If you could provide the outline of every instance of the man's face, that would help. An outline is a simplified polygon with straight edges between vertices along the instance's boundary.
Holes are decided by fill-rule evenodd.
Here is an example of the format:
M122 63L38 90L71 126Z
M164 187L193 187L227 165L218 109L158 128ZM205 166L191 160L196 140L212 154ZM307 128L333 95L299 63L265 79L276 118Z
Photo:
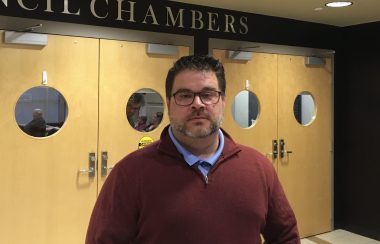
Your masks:
M174 96L167 100L170 121L174 131L184 136L195 138L204 138L216 132L220 127L223 118L223 114L225 105L225 101L223 95L216 104L207 105L202 102L199 96L195 96L193 103L187 106L181 106L175 103ZM220 91L217 78L214 72L210 71L204 71L184 70L177 74L174 79L172 93L173 94L179 91L201 92L204 91Z
M131 103L131 104L127 106L127 115L128 117L132 116L138 112L141 106L140 104L136 103Z

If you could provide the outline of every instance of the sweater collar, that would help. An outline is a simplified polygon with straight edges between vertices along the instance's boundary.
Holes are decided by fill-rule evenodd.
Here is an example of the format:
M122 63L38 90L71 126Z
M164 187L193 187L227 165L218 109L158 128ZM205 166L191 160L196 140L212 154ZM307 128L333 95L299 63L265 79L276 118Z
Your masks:
M183 159L183 157L174 144L169 135L168 128L169 130L169 125L164 128L164 129L161 134L160 140L157 146L158 150L164 153L176 158ZM232 156L237 153L241 150L238 144L235 143L229 134L222 129L221 129L224 135L224 147L220 157L222 160L231 156Z

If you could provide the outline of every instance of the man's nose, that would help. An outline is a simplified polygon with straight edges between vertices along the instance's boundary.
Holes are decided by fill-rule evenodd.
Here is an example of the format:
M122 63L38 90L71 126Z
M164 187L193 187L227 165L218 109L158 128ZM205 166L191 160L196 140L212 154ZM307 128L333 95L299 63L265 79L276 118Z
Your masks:
M205 105L202 101L199 95L197 93L194 98L194 100L192 104L192 107L196 108L200 108L205 106Z

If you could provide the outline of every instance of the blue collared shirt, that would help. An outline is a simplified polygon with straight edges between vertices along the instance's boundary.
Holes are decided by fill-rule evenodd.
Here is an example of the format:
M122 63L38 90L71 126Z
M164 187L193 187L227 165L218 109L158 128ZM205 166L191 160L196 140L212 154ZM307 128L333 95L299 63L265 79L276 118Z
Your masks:
M186 162L190 167L200 161L204 161L209 163L212 167L215 164L222 152L224 147L224 137L223 133L219 128L219 144L217 150L214 155L211 156L205 159L202 159L194 155L184 148L178 141L174 136L172 131L172 127L170 125L169 130L169 134L171 139L179 152L183 155L184 159ZM202 174L206 177L208 175L210 168L206 167L202 167L199 163L198 168Z

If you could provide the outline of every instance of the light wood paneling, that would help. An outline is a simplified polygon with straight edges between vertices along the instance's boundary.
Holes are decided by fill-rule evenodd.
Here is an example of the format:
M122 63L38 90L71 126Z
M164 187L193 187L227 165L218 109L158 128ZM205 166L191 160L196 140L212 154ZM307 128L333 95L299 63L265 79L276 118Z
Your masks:
M292 155L287 153L283 159L272 160L273 164L277 171L287 196L295 212L299 225L300 233L303 237L332 230L332 218L331 214L332 204L331 198L332 190L331 180L332 144L332 120L331 95L332 87L331 60L327 59L325 67L305 67L304 57L272 54L254 53L251 61L233 61L225 58L225 50L214 50L213 55L224 63L227 83L227 102L223 126L233 137L238 142L252 147L265 154L272 152L272 139L285 139L285 150L292 151ZM255 126L248 128L241 128L232 118L232 106L235 95L245 89L245 80L250 80L249 90L255 93L259 99L261 112ZM302 126L296 121L293 111L294 100L298 94L306 90L311 93L316 101L317 113L315 121L308 126Z
M279 137L285 140L285 149L293 152L287 155L279 162L278 169L278 174L288 197L295 212L299 225L300 232L302 236L308 236L329 231L332 229L331 222L332 224L331 208L332 204L331 197L332 186L331 184L332 176L331 172L332 166L332 133L331 129L332 123L331 117L332 111L332 96L331 92L332 88L331 60L328 58L324 67L306 67L304 63L304 57L280 55L278 59L279 93L278 122L279 120ZM316 103L316 118L309 126L301 126L296 120L293 111L293 106L296 96L303 91L307 91L311 93Z
M214 56L220 60L223 64L225 69L227 86L226 91L226 106L223 127L239 143L253 147L265 155L272 152L272 140L277 138L277 55L273 54L253 53L253 58L249 61L236 61L225 58L225 51L221 50L214 50ZM232 114L232 106L235 96L241 91L245 90L246 80L249 80L250 85L249 90L257 96L260 106L260 113L255 125L248 128L241 128L234 120ZM272 159L269 154L267 158Z
M0 125L1 134L0 139L0 165L2 172L0 179L0 191L2 195L0 203L0 243L15 244L25 243L34 244L65 244L69 243L76 244L83 243L88 221L96 196L96 181L90 179L85 175L77 175L78 168L88 168L88 152L96 152L97 146L97 106L98 94L97 89L98 75L98 40L72 37L49 36L49 42L47 46L41 48L19 45L0 44L0 96L2 103L0 107L1 120ZM34 138L22 132L17 125L15 118L15 106L20 96L29 88L41 85L42 71L47 71L49 85L59 91L65 98L68 104L68 118L62 129L50 137L44 138Z
M152 55L148 55L145 50L145 44L141 43L109 40L101 40L100 47L100 103L99 107L100 111L99 126L99 154L104 151L108 151L108 165L112 166L129 153L137 149L140 139L145 136L151 137L154 141L158 140L162 129L169 123L166 106L165 89L165 82L167 73L177 59L182 56L188 55L189 51L188 47L180 47L178 56ZM135 92L143 88L149 88L159 93L163 99L164 105L164 117L162 122L156 130L149 132L140 132L132 128L129 123L126 116L126 108L129 97ZM99 177L99 189L107 177Z

